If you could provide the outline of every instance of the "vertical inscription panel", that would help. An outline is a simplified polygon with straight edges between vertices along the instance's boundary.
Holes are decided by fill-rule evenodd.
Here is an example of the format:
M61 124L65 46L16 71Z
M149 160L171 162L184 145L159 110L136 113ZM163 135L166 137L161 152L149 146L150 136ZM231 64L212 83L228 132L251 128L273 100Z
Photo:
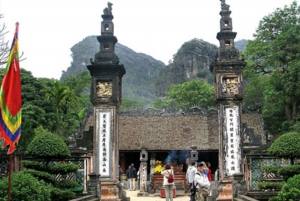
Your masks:
M223 140L224 156L224 160L225 176L231 176L235 173L240 173L241 171L241 141L239 125L240 124L239 119L240 121L239 107L237 106L224 106L224 122L223 126L224 126Z
M112 144L113 140L111 139L113 135L113 109L97 109L96 111L97 125L96 135L97 141L98 161L99 161L98 168L99 173L101 176L99 177L111 177L112 157L112 149L113 145Z

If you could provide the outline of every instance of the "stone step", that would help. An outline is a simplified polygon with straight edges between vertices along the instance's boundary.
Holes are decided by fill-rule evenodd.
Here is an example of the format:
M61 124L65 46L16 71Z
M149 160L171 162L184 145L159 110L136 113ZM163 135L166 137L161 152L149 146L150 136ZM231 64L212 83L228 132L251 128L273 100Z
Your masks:
M259 201L257 200L252 198L244 195L241 195L238 197L244 201Z
M95 198L95 196L93 195L86 195L84 196L70 200L71 201L89 201ZM96 201L100 200L99 199L99 198L95 200Z
M234 198L234 201L244 201L242 199L238 198Z

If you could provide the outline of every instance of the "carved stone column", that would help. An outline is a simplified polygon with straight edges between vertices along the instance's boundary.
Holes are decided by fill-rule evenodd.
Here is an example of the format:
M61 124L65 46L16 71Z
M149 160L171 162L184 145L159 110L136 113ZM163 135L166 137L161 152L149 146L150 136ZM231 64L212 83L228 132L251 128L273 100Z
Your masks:
M141 160L140 166L140 170L139 168L140 174L140 191L137 196L142 197L148 197L149 195L147 191L147 166L148 154L145 148L142 148L142 151L140 153L140 162Z
M91 58L92 65L87 66L92 78L91 79L91 91L90 98L94 108L94 132L93 136L94 142L93 163L93 168L97 174L101 174L100 178L101 182L100 193L100 201L119 201L122 199L119 195L124 195L118 181L119 163L119 140L118 123L119 107L121 103L122 85L122 77L126 72L124 66L119 64L119 59L114 51L114 47L118 39L114 35L114 25L112 21L113 17L112 12L112 4L108 1L108 7L104 9L103 20L101 23L101 35L97 37L100 44L100 51L95 54L94 62Z
M215 96L218 103L219 113L218 111L219 125L219 171L220 185L218 189L219 194L217 200L222 201L228 201L233 199L232 185L234 174L242 175L242 150L241 125L242 105L242 101L244 97L244 91L243 70L246 64L242 58L239 58L239 51L234 46L234 40L237 33L232 31L232 20L230 17L231 12L229 9L229 5L225 3L225 0L222 0L221 7L222 9L220 13L221 17L220 24L221 31L217 34L217 38L220 42L220 47L215 61L211 63L210 69L213 73L215 77Z

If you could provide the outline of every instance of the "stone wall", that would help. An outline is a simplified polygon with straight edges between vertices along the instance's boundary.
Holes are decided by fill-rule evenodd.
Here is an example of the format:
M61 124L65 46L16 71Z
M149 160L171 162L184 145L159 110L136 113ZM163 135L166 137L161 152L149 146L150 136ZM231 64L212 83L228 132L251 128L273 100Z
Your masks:
M254 133L254 137L253 135L252 138L258 138L262 139L260 141L261 144L265 144L267 143L265 134L264 129L264 125L262 119L261 114L257 113L244 113L246 114L242 114L242 123L246 124L247 128L253 129Z

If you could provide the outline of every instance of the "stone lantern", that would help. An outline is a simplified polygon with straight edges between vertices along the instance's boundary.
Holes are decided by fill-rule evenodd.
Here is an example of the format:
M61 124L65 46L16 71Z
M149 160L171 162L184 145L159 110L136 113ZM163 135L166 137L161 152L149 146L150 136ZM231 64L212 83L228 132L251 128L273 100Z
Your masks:
M190 155L189 163L193 162L197 162L198 158L198 153L196 149L197 149L197 146L192 146L191 149L192 149Z
M142 197L144 196L148 197L147 186L147 168L148 154L145 148L142 148L141 152L140 153L140 162L141 160L139 171L140 175L140 179L139 183L140 191L138 194L138 196Z
M145 148L142 148L141 152L140 153L140 161L143 162L147 162L148 158L148 153Z

